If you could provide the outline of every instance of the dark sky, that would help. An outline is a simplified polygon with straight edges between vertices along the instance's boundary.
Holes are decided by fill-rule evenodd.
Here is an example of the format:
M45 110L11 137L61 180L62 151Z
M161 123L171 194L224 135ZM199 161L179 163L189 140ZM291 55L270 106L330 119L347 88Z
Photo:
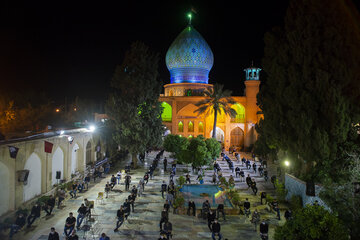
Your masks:
M140 40L144 42L151 48L161 54L160 74L163 81L169 84L169 75L165 63L165 53L174 39L187 25L186 13L193 7L197 12L193 18L193 25L202 35L210 46L214 54L214 65L210 75L210 83L218 82L233 90L234 94L242 94L244 75L243 68L250 66L252 59L255 65L260 67L264 47L263 40L264 33L274 26L282 23L288 0L262 1L127 1L122 0L111 3L107 1L98 1L94 4L85 1L81 4L67 3L60 1L51 1L43 2L35 1L10 7L4 6L0 7L0 78L2 91L18 90L19 91L28 91L35 88L37 92L46 91L50 97L56 100L78 96L86 98L93 97L100 100L105 98L115 66L121 63L125 52L133 41Z

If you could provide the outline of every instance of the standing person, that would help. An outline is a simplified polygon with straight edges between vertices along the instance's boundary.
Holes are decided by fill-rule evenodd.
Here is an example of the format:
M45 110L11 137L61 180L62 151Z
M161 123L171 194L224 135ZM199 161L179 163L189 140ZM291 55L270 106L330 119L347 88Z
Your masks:
M235 157L236 157L238 163L240 163L240 157L241 159L240 153L235 153Z
M168 240L171 238L172 238L172 225L170 221L169 223L168 219L165 223L163 229L164 227L164 231L166 235Z
M59 240L59 234L56 232L54 227L51 227L51 230L48 236L48 240Z
M166 200L168 204L172 207L173 207L173 201L174 197L172 193L168 191L167 195L166 196Z
M102 233L100 239L98 240L110 240L110 238L104 233Z
M186 183L191 184L191 179L189 174L186 174Z
M160 232L161 232L163 228L162 225L164 223L168 221L169 220L168 211L164 208L161 213L161 219L159 224L160 228Z
M117 179L113 174L110 181L111 191L117 183Z
M118 219L116 223L116 229L115 227L114 232L117 232L118 230L118 228L120 228L124 221L125 212L123 206L120 206L120 209L117 210L117 217Z
M143 178L144 179L144 183L147 184L149 179L149 175L148 172L146 172Z
M166 192L167 186L167 185L164 180L161 186L161 191L163 200L164 198L164 192Z
M117 180L117 184L120 184L121 180L122 173L121 170L119 170L116 175Z
M134 184L133 187L131 191L131 194L132 192L135 196L135 198L138 194L138 190Z
M192 215L195 216L196 214L196 206L194 201L192 200L191 199L188 203L188 209L187 213L190 217L191 212L190 214L191 209L192 211Z
M252 166L255 174L256 174L257 166L255 162L254 162Z
M245 180L245 174L243 170L240 170L239 175L240 173L240 182L244 182Z
M84 182L86 186L87 191L88 190L90 181L91 180L90 175L91 174L86 174L88 175L84 178Z
M247 169L250 170L251 168L251 164L249 159L247 159L246 164Z
M278 202L275 198L271 204L273 209L277 214L277 217L279 221L280 219L280 211Z
M104 173L104 169L103 166L100 166L99 169L99 178L104 178L103 173Z
M32 208L31 212L27 219L28 225L27 223L27 228L30 228L33 223L36 219L40 217L41 213L41 207L37 202Z
M110 184L108 183L110 182L107 182L104 189L106 194L106 198L108 198L108 194L111 188Z
M143 190L144 188L141 180L144 180L141 178L137 186L138 192L138 196L141 197L143 192Z
M128 174L126 174L125 179L125 191L128 191L129 189L130 184L131 180L131 176Z
M25 227L26 221L26 219L24 215L20 213L17 217L15 221L15 223L10 226L10 232L9 239L12 239L13 235L19 231L24 225Z
M57 208L59 209L62 201L65 199L65 194L66 194L64 189L62 187L60 190L59 188L57 195L58 193L58 204Z
M246 178L246 182L248 186L248 190L251 186L252 181L250 176L248 173L248 176Z
M82 203L78 210L77 221L76 220L77 224L77 229L79 230L83 220L85 218L86 214L88 211L85 205L83 204Z
M240 171L241 171L239 167L237 166L235 169L236 177L239 177L240 175Z
M220 224L219 224L217 219L215 219L211 227L212 235L212 239L215 240L217 239L214 237L219 236L219 240L223 239L222 238L222 234L220 233L221 229Z
M72 190L69 192L71 196L71 198L76 198L76 194L78 186L76 182L75 181L72 185Z
M266 192L261 192L261 196L260 194L261 198L261 206L263 203L263 199L265 199L265 205L267 203L266 194Z
M284 216L287 222L288 221L291 219L292 219L292 211L289 209L287 209L284 214Z
M166 172L167 168L167 158L165 157L163 161L164 168L164 172Z
M125 214L125 219L127 219L131 212L130 205L130 204L127 198L126 198L124 203L123 206Z
M258 190L256 184L255 179L252 179L251 184L251 188L254 194L255 195L256 195Z
M208 225L209 230L212 231L212 228L211 227L216 217L216 213L211 211L211 209L210 209L207 215Z
M132 212L134 212L134 204L136 197L137 196L133 193L132 193L128 196L128 200L132 209Z
M220 217L220 213L222 213L222 215L225 222L226 220L224 209L224 205L223 204L219 204L217 208L217 216L218 220Z
M250 201L249 203L248 198L246 198L246 199L243 205L244 205L244 210L246 217L250 217L248 216L251 214L250 207Z
M144 179L145 178L140 178L139 183L141 185L142 189L143 192L144 190L145 184Z
M260 235L261 237L265 237L266 240L268 236L268 231L269 227L267 222L263 219L261 223L260 224Z
M254 230L257 231L257 225L259 224L260 220L260 214L257 210L256 208L254 212L253 212L251 221L254 225L255 229L254 227Z
M215 173L212 175L212 183L215 184L217 183L217 177Z
M208 200L207 200L203 202L202 209L202 215L203 219L206 219L207 215L211 208L210 204Z
M44 205L44 210L47 214L47 216L51 215L53 209L55 205L55 198L52 194L49 199L47 201L45 207Z
M71 232L73 232L75 226L76 220L75 216L74 218L72 211L71 213L70 211L69 216L66 220L66 222L64 228L64 234L67 236L65 237L69 237ZM69 232L67 231L70 230Z

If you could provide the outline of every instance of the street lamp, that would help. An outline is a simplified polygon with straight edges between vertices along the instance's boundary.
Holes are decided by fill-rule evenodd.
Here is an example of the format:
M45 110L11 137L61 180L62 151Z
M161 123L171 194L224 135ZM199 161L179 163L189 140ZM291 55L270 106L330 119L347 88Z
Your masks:
M284 163L286 167L289 167L290 166L290 162L287 160L285 160Z

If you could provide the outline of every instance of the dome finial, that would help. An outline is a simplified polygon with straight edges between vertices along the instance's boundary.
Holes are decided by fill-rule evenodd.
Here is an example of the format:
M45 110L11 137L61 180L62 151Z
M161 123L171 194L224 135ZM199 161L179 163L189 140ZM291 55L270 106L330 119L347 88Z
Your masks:
M190 13L187 14L189 15L187 15L189 19L189 25L191 25L191 21L192 17L191 11Z

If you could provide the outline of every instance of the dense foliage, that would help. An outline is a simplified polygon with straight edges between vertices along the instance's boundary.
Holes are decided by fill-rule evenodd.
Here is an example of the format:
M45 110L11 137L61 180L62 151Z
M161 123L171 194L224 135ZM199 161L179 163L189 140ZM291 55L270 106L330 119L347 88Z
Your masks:
M186 138L175 135L170 134L165 137L164 142L164 149L172 153L177 160L177 161L181 163L192 164L196 167L207 165L210 165L214 159L218 157L221 151L221 144L213 138L206 139L201 135L194 137L190 138Z
M346 151L352 152L359 147L359 137L356 131L356 124L360 122L360 87L359 83L360 77L360 32L359 15L351 1L333 0L300 0L290 2L283 27L275 28L272 32L265 35L265 53L263 61L263 68L267 75L267 79L258 96L258 101L264 115L264 119L258 131L266 144L271 148L285 151L292 160L293 169L303 169L296 175L301 175L303 179L311 178L317 180L340 177L337 171L345 162L338 159L343 159Z
M122 64L116 67L115 73L111 82L112 91L107 102L107 113L111 119L115 128L113 135L115 142L130 152L132 156L133 162L136 166L137 160L137 155L146 151L147 149L160 146L162 143L162 137L164 130L160 116L162 111L161 104L157 101L161 90L161 84L159 80L158 67L159 58L158 54L151 52L147 46L139 42L131 44L131 49L127 51L124 60Z
M274 239L277 240L342 240L349 239L349 235L348 232L341 221L333 214L326 210L321 206L311 206L309 205L304 208L298 210L294 212L293 219L288 221L282 226L277 227L275 233Z

